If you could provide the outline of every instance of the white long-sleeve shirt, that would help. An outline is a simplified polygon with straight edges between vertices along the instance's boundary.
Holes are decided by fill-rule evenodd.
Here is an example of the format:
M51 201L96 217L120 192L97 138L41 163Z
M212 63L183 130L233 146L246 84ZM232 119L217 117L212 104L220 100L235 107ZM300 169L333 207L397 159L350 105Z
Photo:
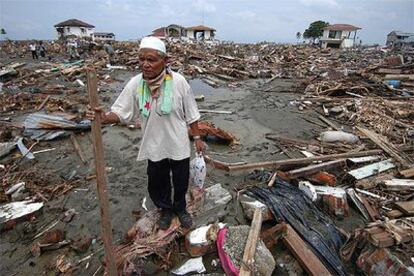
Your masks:
M138 155L138 160L144 160L148 159L155 162L167 158L175 160L181 160L190 157L191 149L188 134L188 125L198 120L200 116L195 99L190 86L183 76L175 72L171 72L173 83L173 100L171 114L162 114L156 111L157 100L151 98L151 109L149 117L141 116L143 136ZM117 115L122 123L131 123L136 121L140 115L139 108L139 100L138 87L142 78L142 73L131 79L127 84L110 109ZM161 90L161 98L163 92Z

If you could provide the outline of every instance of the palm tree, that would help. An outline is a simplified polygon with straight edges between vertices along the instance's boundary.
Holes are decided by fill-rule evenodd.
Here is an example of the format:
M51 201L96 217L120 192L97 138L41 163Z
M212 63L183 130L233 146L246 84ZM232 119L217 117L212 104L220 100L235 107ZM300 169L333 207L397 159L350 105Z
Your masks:
M2 35L6 35L6 32L4 28L1 28L0 33Z
M296 37L298 41L299 44L299 40L301 39L302 34L299 32L296 33Z

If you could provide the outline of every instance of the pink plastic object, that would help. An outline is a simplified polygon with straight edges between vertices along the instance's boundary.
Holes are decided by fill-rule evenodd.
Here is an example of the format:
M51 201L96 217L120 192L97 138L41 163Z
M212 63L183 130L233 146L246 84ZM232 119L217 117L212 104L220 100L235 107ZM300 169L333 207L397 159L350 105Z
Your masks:
M223 228L218 232L217 243L217 247L218 253L221 263L221 265L226 275L231 276L238 276L239 274L239 270L235 267L230 258L224 250L224 246L226 238L226 233L228 232L228 228Z

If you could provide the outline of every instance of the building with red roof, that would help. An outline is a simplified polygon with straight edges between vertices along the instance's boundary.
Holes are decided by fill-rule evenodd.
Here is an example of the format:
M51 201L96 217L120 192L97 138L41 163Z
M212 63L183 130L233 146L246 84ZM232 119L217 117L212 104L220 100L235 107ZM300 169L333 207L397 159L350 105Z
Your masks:
M328 48L326 47L337 48L349 48L354 46L356 38L357 32L362 28L347 24L333 24L329 25L323 29L323 35L320 40L322 44L322 48Z

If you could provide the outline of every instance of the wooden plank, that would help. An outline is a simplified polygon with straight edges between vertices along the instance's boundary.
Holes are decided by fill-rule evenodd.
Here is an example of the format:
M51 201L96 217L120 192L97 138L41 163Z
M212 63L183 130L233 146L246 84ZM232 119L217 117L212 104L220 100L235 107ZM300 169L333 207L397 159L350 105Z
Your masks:
M325 170L346 166L346 159L338 159L340 160L335 160L309 166L293 170L287 172L288 177L292 177L293 178L307 176L314 174L321 171L321 170Z
M402 152L401 152L393 145L387 141L386 141L385 137L381 136L374 132L357 126L357 129L366 136L378 146L382 149L397 161L403 165L404 167L408 167L411 165L412 161L407 155Z
M231 114L235 113L233 111L217 110L213 110L199 109L199 112L202 113L206 113L221 114Z
M229 171L243 170L255 168L266 167L273 167L277 168L282 166L293 165L304 165L313 163L315 161L325 161L335 159L366 156L380 154L382 153L382 150L370 150L368 151L351 152L345 153L328 155L311 157L307 158L302 158L283 160L268 161L264 162L253 163L241 165L229 165L228 168Z
M401 74L402 70L401 69L397 69L383 68L379 68L377 71L377 73L384 74Z
M102 235L104 245L107 268L108 276L116 276L117 272L113 250L112 245L112 230L109 209L109 204L107 187L105 165L102 137L101 128L102 124L100 116L96 116L95 120L92 121L92 131L94 155L95 160L96 178L101 217ZM93 109L99 106L98 102L97 87L97 75L95 70L92 66L87 69L87 84L90 106Z
M404 202L396 202L394 203L396 207L406 215L414 215L414 201L406 201Z
M404 215L401 211L397 210L392 210L384 214L388 217L388 218L393 219L402 217Z
M397 167L392 163L391 159L387 159L389 160L385 160L368 165L360 168L349 171L347 174L353 177L354 179L359 180L388 170Z
M385 74L385 79L388 80L392 79L395 80L414 80L414 74L387 74L386 76Z
M277 176L277 172L273 173L273 174L269 182L268 183L268 187L272 187L275 181Z
M414 167L412 168L410 168L405 170L401 170L400 173L400 174L406 178L413 178L414 176Z
M368 213L371 220L371 221L375 221L379 219L380 219L380 215L377 209L374 208L364 196L360 195L359 194L359 198L361 202L365 208Z
M72 143L76 152L81 160L84 164L87 164L87 160L85 158L83 154L83 152L77 139L76 138L75 134L72 134L70 137Z
M394 240L391 235L391 234L384 231L383 232L374 234L368 236L368 240L374 245L380 248L384 248L392 246L395 244Z
M283 241L286 246L295 257L308 274L317 276L324 275L333 275L324 265L320 260L289 224L287 224L286 229L287 235L283 237Z
M49 94L38 107L36 110L39 111L42 109L43 109L43 108L51 97Z
M321 115L319 115L318 118L329 126L330 126L334 129L338 131L341 131L342 129L334 124L333 122Z
M214 167L213 168L229 171L229 166L234 166L239 165L246 164L246 162L242 162L230 163L217 160L214 159L207 155L205 155L203 156L206 163L207 163Z
M362 157L350 158L346 159L354 164L357 164L370 162L380 160L381 158L381 156L380 155L376 155L374 156L368 156Z
M260 232L262 224L262 213L260 209L256 207L251 225L251 226L243 256L243 260L241 264L239 276L244 276L255 275L251 268L255 267L254 266L254 259L258 240L260 239Z
M408 179L401 179L393 178L395 179L385 180L384 181L383 185L387 190L400 191L413 190L414 188L414 180Z

